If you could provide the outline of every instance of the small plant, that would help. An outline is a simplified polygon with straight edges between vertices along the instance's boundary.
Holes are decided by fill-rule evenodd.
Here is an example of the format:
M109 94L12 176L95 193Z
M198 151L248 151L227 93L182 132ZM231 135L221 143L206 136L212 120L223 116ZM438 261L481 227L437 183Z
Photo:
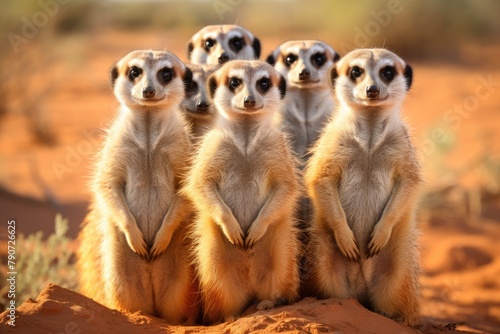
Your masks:
M39 232L25 236L21 233L16 240L16 252L17 256L16 265L17 276L16 285L16 304L18 306L28 298L36 298L42 289L49 283L54 283L70 289L76 289L76 271L74 265L74 250L71 249L71 239L66 236L68 229L68 221L58 213L55 218L55 233L51 235L45 240L43 238L43 233ZM3 310L7 301L5 298L5 287L0 292L0 305ZM1 277L3 283L6 277Z

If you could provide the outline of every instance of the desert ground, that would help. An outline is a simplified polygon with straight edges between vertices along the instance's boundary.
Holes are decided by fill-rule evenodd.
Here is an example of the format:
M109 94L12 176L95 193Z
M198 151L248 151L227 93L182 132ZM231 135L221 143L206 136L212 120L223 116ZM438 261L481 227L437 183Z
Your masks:
M482 166L492 161L499 161L500 143L500 48L489 45L467 45L457 51L470 58L479 57L488 50L488 62L470 65L454 62L409 60L414 69L414 83L404 105L404 116L411 128L414 142L420 152L426 183L423 193L419 221L421 232L423 311L423 333L434 333L462 331L500 333L500 198L498 190L488 188L492 184ZM16 219L18 233L28 234L42 231L47 235L54 232L54 215L59 212L69 221L69 237L76 237L90 198L87 184L92 173L92 161L102 142L102 129L111 121L117 110L117 103L112 93L109 77L110 66L127 52L138 48L171 50L185 60L185 42L192 33L187 31L174 35L168 32L156 33L106 30L89 37L60 39L61 50L72 50L72 56L61 54L58 61L50 63L50 80L40 73L29 81L36 89L48 91L43 105L45 118L53 132L55 139L53 145L43 145L33 139L26 115L19 113L8 113L1 118L0 129L0 210L2 222L0 245L3 266L6 262L6 230L4 222L12 218ZM17 330L21 333L57 332L72 331L107 333L112 329L126 333L137 332L193 333L198 331L247 333L256 332L417 333L412 329L403 327L388 319L365 310L353 300L304 300L294 305L258 312L252 307L237 322L210 327L172 327L160 320L140 314L125 314L105 308L74 292L46 282L46 289L26 300L17 300L18 314ZM262 59L284 39L262 37ZM1 330L15 331L7 324L6 312L0 316ZM18 279L23 280L23 273L18 273ZM29 60L35 55L23 55ZM75 240L70 247L78 247Z

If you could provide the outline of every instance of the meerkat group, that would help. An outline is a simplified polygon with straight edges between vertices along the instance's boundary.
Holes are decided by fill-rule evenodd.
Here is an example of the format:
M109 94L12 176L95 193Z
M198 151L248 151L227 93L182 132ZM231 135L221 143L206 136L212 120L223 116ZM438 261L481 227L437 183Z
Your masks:
M400 110L404 98L412 83L412 68L395 54L385 49L357 49L342 57L325 42L308 40L284 42L267 57L267 62L259 60L261 48L259 39L244 28L234 25L205 26L188 41L188 63L168 51L132 51L114 65L111 72L113 89L121 108L118 116L109 128L97 162L91 186L92 203L79 235L78 265L80 291L106 306L128 312L138 311L163 318L173 324L212 324L236 319L252 302L260 309L266 309L307 296L322 298L355 298L368 308L407 325L416 326L419 321L419 260L416 218L418 191L421 180L419 164ZM297 216L298 207L310 213Z

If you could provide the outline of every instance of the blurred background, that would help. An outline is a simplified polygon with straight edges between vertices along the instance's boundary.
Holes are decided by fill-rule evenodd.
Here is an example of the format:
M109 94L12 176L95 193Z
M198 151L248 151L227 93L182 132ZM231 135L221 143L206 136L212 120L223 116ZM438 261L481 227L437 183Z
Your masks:
M236 23L248 29L261 40L263 59L282 42L292 39L319 39L328 43L342 55L358 47L385 47L397 53L414 67L414 84L405 102L404 116L412 129L413 139L420 153L426 180L419 218L422 229L424 312L429 319L461 324L466 328L490 331L500 328L500 249L497 242L500 232L500 2L493 0L419 0L308 1L292 0L241 0L143 1L26 0L2 2L0 16L0 252L4 266L6 256L7 220L14 218L17 224L18 250L18 291L22 291L18 303L29 297L35 298L42 287L50 281L75 289L74 250L78 245L74 240L87 210L89 195L87 184L92 173L92 161L102 142L102 130L112 119L118 106L112 92L109 77L110 66L129 51L136 49L168 49L186 61L186 45L189 38L205 25ZM5 293L5 281L2 277L0 295Z

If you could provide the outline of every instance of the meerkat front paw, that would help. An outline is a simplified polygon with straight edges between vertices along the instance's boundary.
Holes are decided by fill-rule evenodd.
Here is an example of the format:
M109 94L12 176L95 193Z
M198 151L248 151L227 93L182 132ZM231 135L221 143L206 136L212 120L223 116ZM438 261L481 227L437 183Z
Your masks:
M127 242L130 248L136 253L142 257L146 258L148 255L148 251L146 242L144 238L143 234L135 222L129 224L130 228L124 232Z
M174 232L171 228L170 225L164 222L161 227L156 234L155 237L153 245L150 251L150 253L153 258L158 256L164 252L167 248L170 243L172 237Z
M245 246L248 248L252 248L255 244L257 242L263 237L267 230L267 226L266 224L262 224L254 221L248 230L247 235L245 241Z
M392 228L388 228L378 222L375 226L370 238L368 245L368 251L367 258L370 258L378 254L387 244L391 236Z
M334 231L336 241L339 248L343 255L353 262L357 262L360 257L359 247L354 235L351 229L345 223L345 227Z
M263 301L259 302L256 308L259 310L266 310L274 308L275 304L270 300L261 300Z
M230 213L228 214L223 214L220 218L216 219L217 223L221 228L224 234L231 244L239 246L244 248L244 235L242 230L239 224L234 216Z

